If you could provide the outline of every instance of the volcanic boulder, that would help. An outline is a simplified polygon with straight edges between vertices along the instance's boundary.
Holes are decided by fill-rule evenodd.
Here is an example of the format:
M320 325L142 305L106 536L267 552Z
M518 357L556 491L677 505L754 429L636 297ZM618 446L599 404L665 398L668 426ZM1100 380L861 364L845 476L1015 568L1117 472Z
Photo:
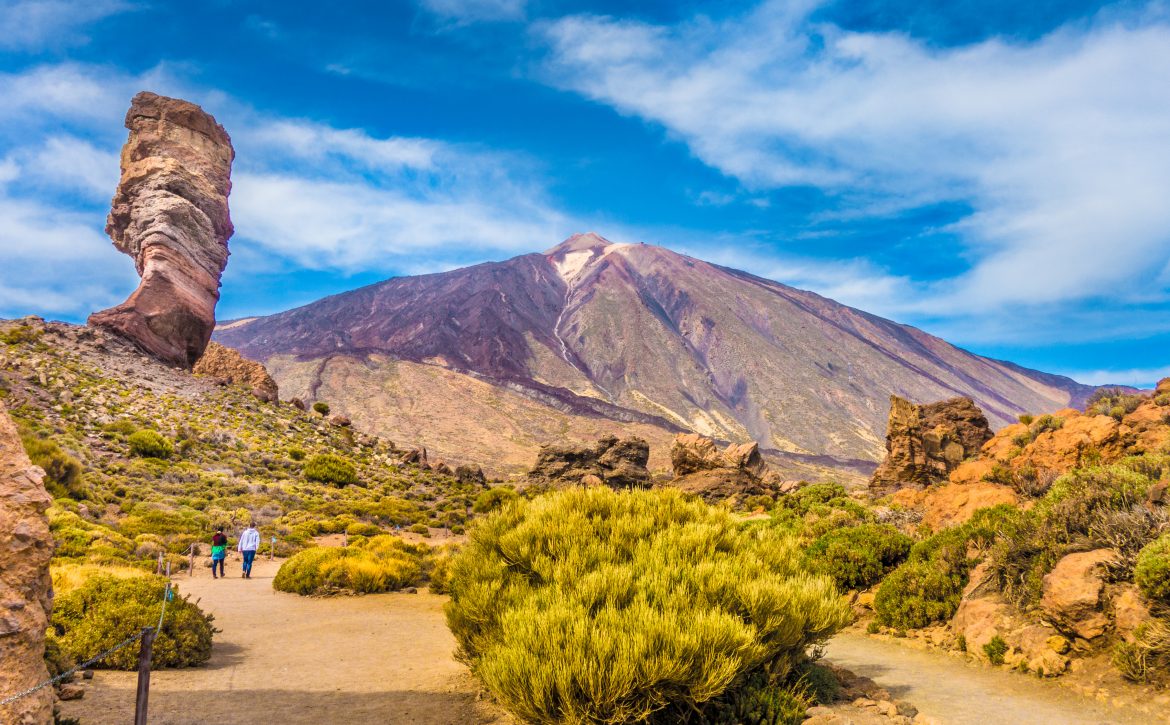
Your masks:
M44 636L52 604L52 586L49 569L53 543L45 513L51 501L42 484L43 471L29 462L14 424L0 403L0 693L6 695L22 691L47 679L48 674L44 661ZM0 721L17 725L41 725L52 722L52 689L45 688L10 704L0 707Z
M599 482L614 488L646 488L650 482L650 474L647 468L649 457L649 445L645 440L635 437L620 439L612 435L599 440L595 446L542 446L535 464L528 475L529 482L536 484L571 485L595 485Z
M253 395L266 402L275 402L278 398L278 387L262 364L242 357L238 351L211 341L203 354L194 365L193 372L210 376L230 384L242 385L252 391Z
M976 454L993 435L986 418L970 398L959 397L924 405L918 405L892 395L886 440L887 456L872 477L871 487L879 489L893 489L911 485L920 487L941 482L968 457Z
M676 478L666 485L698 495L708 502L716 502L756 495L775 495L781 491L777 475L769 472L756 443L731 444L722 452L718 451L714 441L699 434L676 434L671 451L671 461Z
M190 368L203 354L213 330L221 276L229 255L227 243L234 230L229 216L230 170L235 155L227 132L208 114L190 102L143 92L134 97L124 125L131 131L121 154L121 178L105 228L118 250L133 257L141 280L138 289L121 305L91 315L88 322L119 333L162 361Z

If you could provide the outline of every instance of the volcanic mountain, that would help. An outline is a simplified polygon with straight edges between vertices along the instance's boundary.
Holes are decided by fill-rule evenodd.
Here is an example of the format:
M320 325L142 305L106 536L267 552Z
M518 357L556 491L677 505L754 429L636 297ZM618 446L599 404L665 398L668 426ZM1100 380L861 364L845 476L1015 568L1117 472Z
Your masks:
M363 427L383 435L427 442L434 457L476 461L501 473L526 467L541 443L588 440L604 433L637 433L651 440L654 464L662 465L671 434L691 430L723 441L755 441L799 476L801 463L868 470L881 458L890 393L920 403L961 395L973 398L996 428L1012 421L1021 411L1045 412L1080 403L1094 389L1069 379L978 356L914 328L877 317L811 293L646 244L613 244L594 234L576 235L549 250L437 274L391 279L278 314L222 324L214 338L267 365L284 395L325 401Z

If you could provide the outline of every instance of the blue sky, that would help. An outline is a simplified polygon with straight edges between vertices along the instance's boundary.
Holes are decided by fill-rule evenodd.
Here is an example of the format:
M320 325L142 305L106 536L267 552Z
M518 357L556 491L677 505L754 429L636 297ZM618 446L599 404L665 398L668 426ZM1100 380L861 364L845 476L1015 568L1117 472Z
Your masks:
M530 0L418 0L412 3L180 2L0 0L0 317L33 313L73 321L124 299L136 282L131 261L113 250L101 227L117 179L123 115L133 93L145 89L198 101L227 127L237 150L231 206L237 230L218 311L221 318L273 312L389 276L437 271L547 248L573 232L594 230L616 241L647 241L783 281L924 329L974 351L1094 382L1149 384L1170 371L1170 8L1164 3L867 0L854 2L589 3Z

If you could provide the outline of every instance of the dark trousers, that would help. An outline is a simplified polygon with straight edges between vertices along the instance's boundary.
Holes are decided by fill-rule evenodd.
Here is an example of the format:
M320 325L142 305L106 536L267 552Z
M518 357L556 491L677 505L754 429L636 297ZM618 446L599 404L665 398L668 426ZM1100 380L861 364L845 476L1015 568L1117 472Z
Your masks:
M217 566L219 572L219 576L225 576L224 569L225 563L225 559L213 559L211 568L213 577L216 577Z
M250 578L253 561L256 554L256 550L242 550L243 564L242 566L244 575Z

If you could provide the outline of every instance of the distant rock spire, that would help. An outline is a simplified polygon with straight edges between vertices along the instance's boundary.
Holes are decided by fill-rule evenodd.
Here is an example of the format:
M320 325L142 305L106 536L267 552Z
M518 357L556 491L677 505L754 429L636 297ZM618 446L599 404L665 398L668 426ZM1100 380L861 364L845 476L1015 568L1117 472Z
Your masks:
M142 282L132 295L121 305L91 315L88 323L117 332L160 360L190 368L203 354L215 325L214 309L219 297L220 279L229 255L227 242L234 231L229 214L230 174L234 153L229 136L213 117L191 102L143 92L135 96L124 122L130 133L121 155L121 178L105 228L118 250L133 257Z

